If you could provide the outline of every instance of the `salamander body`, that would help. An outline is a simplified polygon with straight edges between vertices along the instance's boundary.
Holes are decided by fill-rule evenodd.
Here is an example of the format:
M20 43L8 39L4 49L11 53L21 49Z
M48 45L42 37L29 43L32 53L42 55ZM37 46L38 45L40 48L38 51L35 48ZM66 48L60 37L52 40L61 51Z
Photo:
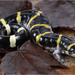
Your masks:
M50 49L50 52L53 52L53 56L54 55L56 59L60 60L59 54L62 53L60 54L65 54L75 57L75 42L73 42L74 40L68 37L61 34L59 34L53 33L52 29L50 25L47 17L45 17L47 16L43 14L42 11L32 10L25 10L27 11L18 12L15 14L9 16L4 19L2 19L4 18L0 19L0 27L1 31L0 40L0 47L8 47L13 48L19 45L22 45L26 40L31 39L32 41L40 46L44 47L46 49Z

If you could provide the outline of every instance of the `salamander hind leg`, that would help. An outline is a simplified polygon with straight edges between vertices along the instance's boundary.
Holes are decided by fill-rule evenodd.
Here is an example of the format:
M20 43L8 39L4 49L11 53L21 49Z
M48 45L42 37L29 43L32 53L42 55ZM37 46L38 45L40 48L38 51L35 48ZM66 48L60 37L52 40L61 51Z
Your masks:
M65 55L64 55L59 51L61 50L55 50L53 53L54 58L63 65L64 65L64 63L68 61Z
M65 54L64 50L65 51L64 49L63 51L63 49L60 44L61 44L62 40L61 40L63 35L61 34L60 33L57 37L57 38L55 42L56 42L56 46L54 51L53 54L54 58L62 64L66 61L64 57L62 57L62 54Z

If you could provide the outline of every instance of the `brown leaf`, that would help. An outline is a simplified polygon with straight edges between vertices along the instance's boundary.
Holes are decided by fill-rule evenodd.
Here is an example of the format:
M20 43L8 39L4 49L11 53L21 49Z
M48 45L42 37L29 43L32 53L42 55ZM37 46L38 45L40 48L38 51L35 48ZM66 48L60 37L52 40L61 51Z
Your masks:
M19 11L28 10L28 9L32 9L32 3L28 0L22 0L24 1L18 0L20 1L16 0L8 1L3 1L1 0L0 3L0 18L4 18Z
M33 74L37 74L35 73L39 74L38 73L30 63L28 63L28 61L24 59L23 58L17 51L15 51L13 52L8 53L4 56L6 57L3 57L1 65L2 73L5 74L29 74L27 73Z
M51 24L53 28L60 27L66 27L67 29L67 27L71 29L75 30L75 2L74 1L62 0L59 1L59 0L56 1L44 0L43 1L39 3L36 5L35 6L39 8L48 16L50 23Z
M2 72L0 68L0 75L2 75Z
M13 49L8 49L0 48L0 53L2 54L3 53L7 53L13 51ZM16 50L16 49L15 48L15 50Z
M71 67L66 70L67 69L62 69L58 70L58 74L61 75L74 75L75 73L75 65L72 65Z
M45 50L41 47L35 44L30 42L29 40L28 42L27 42L20 47L22 48L20 48L23 54L23 50L27 51L28 53L38 57L42 59L40 60L43 60L48 64L51 66L53 65L58 66L63 66L61 64L56 61L52 55L51 56L49 52ZM52 61L51 62L51 60L52 60ZM56 63L56 64L55 65L55 63Z
M6 54L5 57L3 57L1 65L2 73L5 74L56 74L57 75L56 71L54 70L53 69L51 66L56 66L65 67L63 66L52 57L49 52L48 52L44 50L40 47L34 44L29 41L25 43L25 45L24 43L20 49L20 51L16 52L18 51L11 52Z

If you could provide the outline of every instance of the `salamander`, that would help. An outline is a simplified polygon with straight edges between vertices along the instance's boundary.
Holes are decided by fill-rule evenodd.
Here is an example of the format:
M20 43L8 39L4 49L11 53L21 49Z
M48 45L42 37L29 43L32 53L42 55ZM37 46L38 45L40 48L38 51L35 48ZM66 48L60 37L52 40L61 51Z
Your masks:
M19 46L17 45L22 45L26 40L30 39L36 44L37 44L42 47L46 49L47 51L47 49L51 52L52 52L55 58L56 58L59 62L61 58L60 58L59 54L66 54L70 56L75 57L75 41L72 39L66 36L61 34L57 34L52 31L51 25L50 25L47 17L42 11L34 10L25 10L27 11L16 12L18 13L9 16L4 19L3 18L1 19L0 20L1 36L0 34L0 47L8 47L13 48Z
M0 48L13 48L19 45L21 45L28 39L24 38L27 37L27 36L25 28L17 24L11 24L10 27L8 23L7 25L6 25L3 27L1 29L0 42ZM10 34L10 35L9 36L9 34Z

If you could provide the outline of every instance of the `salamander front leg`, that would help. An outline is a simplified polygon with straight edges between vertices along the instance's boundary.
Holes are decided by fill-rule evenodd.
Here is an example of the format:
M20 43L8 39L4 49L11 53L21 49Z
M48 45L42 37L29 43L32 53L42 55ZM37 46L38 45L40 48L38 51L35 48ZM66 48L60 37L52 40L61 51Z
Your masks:
M53 53L54 58L59 61L60 61L60 54L59 56L60 51L59 50L55 50Z
M62 58L62 56L60 54L60 50L55 50L53 53L54 58L58 61L63 65L64 65L65 59L66 58Z

